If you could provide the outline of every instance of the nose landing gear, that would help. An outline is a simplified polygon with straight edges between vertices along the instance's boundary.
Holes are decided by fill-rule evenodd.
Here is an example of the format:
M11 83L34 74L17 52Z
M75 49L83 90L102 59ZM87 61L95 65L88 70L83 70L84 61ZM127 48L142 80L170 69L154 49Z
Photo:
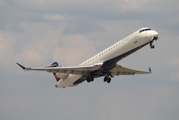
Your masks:
M150 44L151 49L154 49L155 47L153 44L154 40L157 41L158 37L154 37L151 41Z
M150 44L150 48L153 49L156 47L153 45L153 41L151 41Z

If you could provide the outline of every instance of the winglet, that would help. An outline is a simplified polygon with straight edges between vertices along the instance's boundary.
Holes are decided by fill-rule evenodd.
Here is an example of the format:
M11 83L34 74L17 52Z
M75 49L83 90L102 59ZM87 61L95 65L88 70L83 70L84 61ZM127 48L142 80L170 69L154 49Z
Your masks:
M17 63L17 65L18 65L24 70L26 70L26 67L22 66L21 64Z
M152 73L152 71L150 67L149 68L149 72Z

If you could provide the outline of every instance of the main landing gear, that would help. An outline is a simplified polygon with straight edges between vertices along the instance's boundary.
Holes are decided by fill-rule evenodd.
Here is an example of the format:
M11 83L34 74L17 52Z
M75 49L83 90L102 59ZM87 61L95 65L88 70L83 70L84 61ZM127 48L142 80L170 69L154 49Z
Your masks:
M104 78L104 82L110 83L111 82L111 78L114 77L111 73L112 72L108 72L105 76Z
M104 82L110 83L111 81L112 76L113 77L115 76L113 76L109 73L107 74L106 74L104 78ZM86 79L87 82L89 83L93 81L94 81L94 79L93 75L89 75Z
M109 76L105 76L104 78L104 82L110 83L111 82L111 78ZM87 80L88 83L92 82L93 80L94 82L94 78L92 76L88 76L86 80Z
M89 76L88 75L87 80L88 83L94 81L94 80L93 76Z
M154 49L155 47L153 44L154 40L157 41L158 37L154 37L151 41L150 44L151 49Z
M110 83L111 82L111 78L107 76L105 77L104 78L104 82Z

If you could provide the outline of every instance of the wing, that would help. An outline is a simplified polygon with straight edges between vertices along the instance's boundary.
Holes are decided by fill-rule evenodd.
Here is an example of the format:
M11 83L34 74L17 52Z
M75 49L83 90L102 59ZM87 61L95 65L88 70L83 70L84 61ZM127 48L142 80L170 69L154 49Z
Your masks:
M77 66L61 67L53 67L49 66L45 67L29 67L27 68L18 63L17 63L23 70L28 71L42 71L51 72L66 73L81 75L85 74L85 73L93 71L98 69L102 66L100 65L93 65L81 66Z
M115 76L115 75L119 76L117 75L129 75L142 74L148 74L152 73L151 70L151 69L150 67L148 72L146 71L141 71L127 68L117 65L117 66L112 69L111 71L111 75Z

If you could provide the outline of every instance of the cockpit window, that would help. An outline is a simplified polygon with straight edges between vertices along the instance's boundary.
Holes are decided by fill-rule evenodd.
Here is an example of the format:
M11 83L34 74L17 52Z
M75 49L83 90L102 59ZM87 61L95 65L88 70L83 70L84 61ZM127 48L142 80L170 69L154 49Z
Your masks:
M138 32L141 33L141 32L151 30L150 28L145 28L147 29L143 29Z

